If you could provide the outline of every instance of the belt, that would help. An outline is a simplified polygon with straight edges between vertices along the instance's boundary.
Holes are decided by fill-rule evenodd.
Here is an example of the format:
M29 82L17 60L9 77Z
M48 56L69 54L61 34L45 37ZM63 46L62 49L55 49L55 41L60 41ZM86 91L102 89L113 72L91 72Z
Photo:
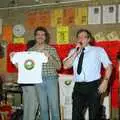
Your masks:
M84 84L82 85L86 84L89 84L96 83L100 82L100 78L98 79L93 81L87 82L75 82L75 84Z

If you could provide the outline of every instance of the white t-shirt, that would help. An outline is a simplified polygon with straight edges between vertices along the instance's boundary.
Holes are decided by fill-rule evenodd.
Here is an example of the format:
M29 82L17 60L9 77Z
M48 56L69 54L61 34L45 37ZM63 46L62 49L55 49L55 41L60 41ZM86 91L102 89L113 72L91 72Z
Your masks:
M34 84L41 83L42 81L42 74L41 76L42 70L42 64L47 62L48 60L48 58L44 55L46 54L38 52L32 51L28 52L16 52L12 58L11 57L11 61L13 64L17 64L18 70L18 83L25 84Z

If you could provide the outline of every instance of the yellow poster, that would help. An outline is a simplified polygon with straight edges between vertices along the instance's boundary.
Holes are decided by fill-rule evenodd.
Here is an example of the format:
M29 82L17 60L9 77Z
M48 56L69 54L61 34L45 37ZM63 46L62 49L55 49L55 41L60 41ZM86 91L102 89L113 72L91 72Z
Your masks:
M17 37L19 38L15 37L14 39L14 43L17 44L21 43L24 44L25 42L25 41L24 37Z
M69 35L69 30L68 26L59 26L61 27L57 27L57 44L68 44L69 42L69 37L68 39Z
M57 25L62 25L63 23L63 9L55 9L51 11L51 26L54 27L59 26Z
M75 11L75 24L78 25L87 25L88 13L88 8L86 7L82 7L80 8L76 8Z

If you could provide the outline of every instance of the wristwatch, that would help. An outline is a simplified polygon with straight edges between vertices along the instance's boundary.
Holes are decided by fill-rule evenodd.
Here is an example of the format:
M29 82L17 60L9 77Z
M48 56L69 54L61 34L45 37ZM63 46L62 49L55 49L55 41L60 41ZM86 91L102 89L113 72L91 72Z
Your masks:
M102 79L108 81L110 79L107 78Z

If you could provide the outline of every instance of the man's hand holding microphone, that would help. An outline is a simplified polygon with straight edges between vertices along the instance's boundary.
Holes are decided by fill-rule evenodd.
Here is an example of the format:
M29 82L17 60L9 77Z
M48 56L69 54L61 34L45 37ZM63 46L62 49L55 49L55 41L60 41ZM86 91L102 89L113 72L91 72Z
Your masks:
M73 63L73 62L78 55L81 51L83 47L82 46L82 42L78 42L76 45L75 49L71 54L70 56L66 57L63 61L64 70L65 69L67 69L71 67Z
M79 42L77 43L75 48L76 48L77 55L81 52L83 45L82 47L82 42Z

